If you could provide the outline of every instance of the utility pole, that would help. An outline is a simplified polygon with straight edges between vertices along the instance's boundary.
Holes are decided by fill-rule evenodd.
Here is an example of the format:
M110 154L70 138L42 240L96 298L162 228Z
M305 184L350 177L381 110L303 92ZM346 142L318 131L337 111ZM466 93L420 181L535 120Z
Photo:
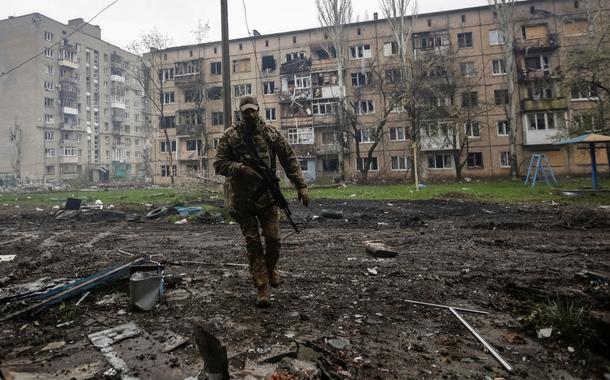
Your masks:
M223 108L224 130L228 129L232 123L231 96L229 62L229 43L228 20L227 0L221 0L221 23L222 45L222 59L221 64L223 79ZM227 210L229 207L229 184L226 178L223 187L224 205Z
M229 47L228 14L227 5L227 0L221 0L221 23L222 45L222 62L223 88L223 96L224 130L228 129L232 123L231 96L230 76Z

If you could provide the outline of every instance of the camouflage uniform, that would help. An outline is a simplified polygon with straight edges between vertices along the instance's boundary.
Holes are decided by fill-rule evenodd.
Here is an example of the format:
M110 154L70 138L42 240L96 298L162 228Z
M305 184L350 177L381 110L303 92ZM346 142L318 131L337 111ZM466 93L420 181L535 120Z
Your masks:
M280 243L279 220L279 210L269 192L260 190L261 180L243 175L244 167L252 164L246 164L251 158L244 145L243 136L248 133L246 125L241 121L237 121L230 128L226 130L218 145L214 165L216 174L225 175L229 188L229 210L240 225L246 243L249 265L254 284L258 288L268 286L270 278L275 271L279 257ZM282 134L272 126L266 124L259 116L256 120L256 126L251 133L253 145L257 152L260 159L275 172L277 157L287 176L299 190L307 187L295 152ZM265 250L263 251L259 230L259 222L265 238Z

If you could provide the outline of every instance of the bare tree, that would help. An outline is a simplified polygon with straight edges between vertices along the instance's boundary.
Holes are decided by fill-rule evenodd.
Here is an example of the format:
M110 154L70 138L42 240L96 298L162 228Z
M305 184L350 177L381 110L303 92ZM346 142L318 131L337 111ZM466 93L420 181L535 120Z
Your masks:
M373 162L373 155L375 151L383 142L384 136L388 134L388 123L391 119L392 112L397 111L406 98L406 94L401 86L392 81L391 77L386 76L385 66L379 65L376 60L372 60L361 71L354 74L357 85L353 92L353 100L349 101L343 112L346 116L346 120L349 126L346 132L354 146L357 162L362 163L358 170L360 176L359 181L366 182ZM367 143L367 148L363 149L363 143ZM372 99L378 99L377 103ZM363 125L368 126L363 129Z
M421 107L420 98L420 93L425 84L421 81L421 77L413 46L411 42L413 38L413 25L417 17L417 0L380 0L380 8L392 32L394 45L389 48L397 51L398 57L396 64L399 72L391 74L402 86L400 93L405 94L400 105L406 116L406 136L411 142L412 146L411 153L414 166L412 173L416 188L419 189L419 172L418 147L420 143L420 134L425 111L425 107Z
M143 71L137 78L144 91L151 112L147 116L147 124L151 125L150 117L158 117L159 121L159 128L163 130L169 164L169 172L171 184L175 185L175 176L173 159L172 154L172 146L167 129L169 126L165 124L167 120L164 113L163 84L165 80L163 76L163 70L165 62L165 56L157 51L164 49L173 44L173 39L166 34L163 34L155 28L147 33L142 33L139 37L126 47L127 50L135 53L141 55Z
M509 99L505 106L509 143L509 157L511 169L511 178L515 181L518 177L517 140L517 122L517 103L519 99L518 92L515 91L515 81L517 77L517 73L515 61L514 45L515 41L513 12L518 0L493 0L493 5L497 17L497 21L500 32L497 36L501 45L506 69L505 81Z
M341 179L344 180L345 173L344 154L344 148L343 144L346 128L346 116L344 112L346 109L346 92L344 79L346 63L345 58L347 36L346 35L346 29L352 21L353 12L351 0L316 0L316 5L318 13L318 20L322 31L328 38L330 42L330 46L326 47L327 54L335 59L338 75L338 85L339 89L338 100L338 126L337 126L339 150L338 159L338 163Z
M15 119L14 127L9 129L9 135L10 141L13 145L15 149L15 154L14 158L11 162L11 166L14 175L17 181L21 181L21 166L22 156L23 138L23 134L21 128Z

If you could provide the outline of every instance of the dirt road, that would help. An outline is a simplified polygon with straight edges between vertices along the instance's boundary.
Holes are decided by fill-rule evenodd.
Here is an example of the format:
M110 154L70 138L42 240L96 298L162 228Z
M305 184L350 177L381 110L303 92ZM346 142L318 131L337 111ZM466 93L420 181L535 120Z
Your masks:
M130 309L126 281L100 287L76 306L78 297L39 313L35 318L18 317L0 324L0 367L52 373L91 361L97 351L89 342L86 335L133 321L144 330L162 337L169 330L188 338L196 321L202 321L227 347L233 377L261 378L275 371L275 379L320 378L327 377L359 379L458 378L602 378L610 372L607 345L610 299L607 276L610 272L610 210L546 204L486 204L460 199L413 202L315 201L310 214L312 218L303 234L289 236L284 242L280 266L286 282L272 293L272 308L262 310L254 307L254 295L245 266L245 251L237 225L198 223L176 225L164 220L129 222L122 218L94 217L58 221L46 211L3 210L0 225L0 254L16 256L14 260L0 263L0 285L3 290L43 278L73 278L86 275L148 255L166 265L167 272L184 275L184 282L167 288L162 300L150 313ZM521 320L536 304L564 298L589 306L596 317L596 337L582 344L538 337L536 329ZM515 369L509 374L447 309L410 304L404 300L415 300L487 311L488 315L460 313ZM150 374L171 366L193 375L203 366L196 346L190 342L168 353L169 361L149 366ZM307 343L322 358L317 361L324 371L291 367L285 363L263 363L264 359L296 350L295 342ZM367 255L361 242L376 239L401 251L396 258L379 259ZM343 211L343 219L328 219L319 216L322 208ZM25 305L13 302L1 305L3 316ZM298 221L305 220L306 210L296 204L292 206ZM98 374L109 368L103 357L98 356ZM63 342L60 348L44 349L51 342ZM604 276L589 279L584 269ZM288 225L283 225L283 236L291 232Z

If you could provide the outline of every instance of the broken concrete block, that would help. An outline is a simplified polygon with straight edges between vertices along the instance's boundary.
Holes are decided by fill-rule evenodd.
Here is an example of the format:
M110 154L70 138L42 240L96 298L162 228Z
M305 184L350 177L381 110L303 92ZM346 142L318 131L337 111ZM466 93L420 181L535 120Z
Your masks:
M383 243L374 241L364 241L363 243L365 247L366 252L375 257L382 258L392 258L397 256L399 252L387 245Z

